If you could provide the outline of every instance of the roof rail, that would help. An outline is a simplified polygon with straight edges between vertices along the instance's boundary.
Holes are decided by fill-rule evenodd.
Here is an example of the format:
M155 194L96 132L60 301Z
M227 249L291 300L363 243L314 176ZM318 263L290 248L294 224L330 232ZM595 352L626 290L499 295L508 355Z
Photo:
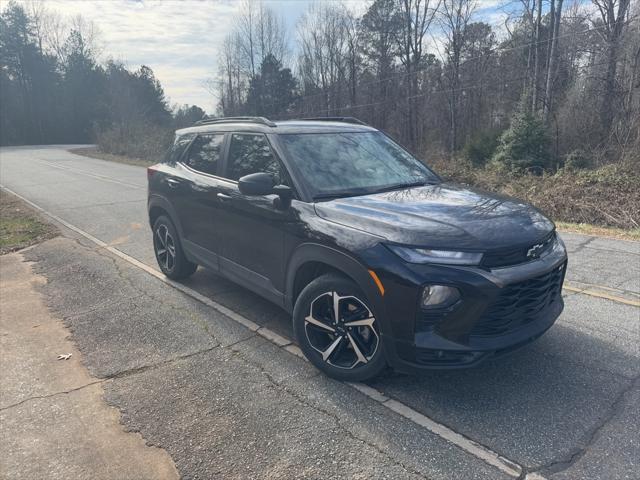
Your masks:
M354 117L313 117L309 118L303 118L302 121L323 121L340 122L357 124L362 125L367 125L366 123Z
M234 123L239 122L252 123L256 123L264 125L271 127L275 127L277 125L275 123L264 117L250 116L240 116L236 117L206 117L194 123L194 126L207 125L211 124L224 123Z

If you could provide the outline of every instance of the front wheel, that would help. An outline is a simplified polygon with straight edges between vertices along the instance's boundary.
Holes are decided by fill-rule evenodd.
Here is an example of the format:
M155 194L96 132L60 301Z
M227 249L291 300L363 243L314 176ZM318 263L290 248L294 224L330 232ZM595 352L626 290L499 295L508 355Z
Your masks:
M165 275L169 278L175 280L186 278L196 271L197 265L188 261L183 252L177 232L173 224L169 218L163 215L158 218L154 224L153 229L153 241L155 254L158 264Z
M379 326L364 294L356 284L347 278L333 274L326 274L314 280L304 288L296 300L293 317L295 335L301 349L307 358L319 369L329 376L340 380L351 381L362 381L376 376L387 366L380 342Z

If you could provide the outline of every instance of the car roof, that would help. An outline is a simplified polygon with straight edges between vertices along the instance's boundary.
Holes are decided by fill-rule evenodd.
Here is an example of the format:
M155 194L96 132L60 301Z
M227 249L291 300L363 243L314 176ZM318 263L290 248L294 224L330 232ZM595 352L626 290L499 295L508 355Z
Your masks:
M326 133L375 132L376 129L367 125L340 121L308 120L296 120L278 121L266 123L239 120L237 121L229 121L199 125L177 130L175 134L180 135L191 133L222 132L239 132L262 133L281 134Z

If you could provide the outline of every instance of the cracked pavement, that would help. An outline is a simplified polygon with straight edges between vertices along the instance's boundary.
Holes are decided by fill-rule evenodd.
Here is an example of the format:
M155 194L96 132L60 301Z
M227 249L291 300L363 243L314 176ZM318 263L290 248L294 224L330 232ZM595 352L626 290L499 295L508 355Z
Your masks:
M222 315L67 230L65 236L42 244L26 253L35 270L49 280L39 288L52 311L65 321L91 375L101 380L107 402L121 410L124 428L142 434L147 443L166 449L184 478L333 478L501 478L501 473L415 424L395 414L343 384L321 377L311 366ZM466 371L430 372L418 377L389 374L371 383L378 390L521 465L550 479L637 478L640 454L640 308L565 290L566 310L553 328L534 344L507 358ZM0 176L4 185L56 215L148 265L155 266L146 219L145 171L141 167L111 163L70 154L60 147L43 148L4 148L0 150ZM634 296L640 292L640 243L562 233L570 255L568 279L577 284L595 285ZM291 338L290 320L282 311L246 290L201 269L183 284L285 337Z

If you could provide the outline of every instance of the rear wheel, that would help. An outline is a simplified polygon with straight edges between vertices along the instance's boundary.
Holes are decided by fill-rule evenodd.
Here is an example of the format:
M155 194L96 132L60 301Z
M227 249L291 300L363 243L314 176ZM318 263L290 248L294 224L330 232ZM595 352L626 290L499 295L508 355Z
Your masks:
M175 227L169 218L163 215L158 218L154 224L153 229L153 240L155 255L159 266L162 271L168 278L176 280L186 278L195 272L197 268L197 264L189 262L184 255Z
M379 334L379 325L364 294L356 284L347 278L333 274L326 274L312 281L299 295L294 308L294 330L297 341L305 355L316 367L332 378L349 381L362 381L378 375L386 366Z

